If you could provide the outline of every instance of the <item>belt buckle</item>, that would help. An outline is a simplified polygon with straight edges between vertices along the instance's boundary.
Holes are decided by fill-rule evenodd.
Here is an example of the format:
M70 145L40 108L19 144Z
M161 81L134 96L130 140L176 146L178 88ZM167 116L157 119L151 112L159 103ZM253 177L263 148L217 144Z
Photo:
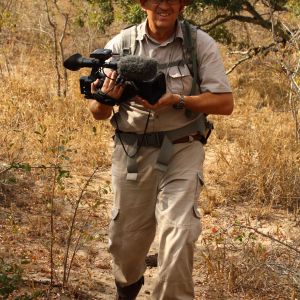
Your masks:
M194 136L189 135L188 138L188 142L190 143L194 141L195 140Z

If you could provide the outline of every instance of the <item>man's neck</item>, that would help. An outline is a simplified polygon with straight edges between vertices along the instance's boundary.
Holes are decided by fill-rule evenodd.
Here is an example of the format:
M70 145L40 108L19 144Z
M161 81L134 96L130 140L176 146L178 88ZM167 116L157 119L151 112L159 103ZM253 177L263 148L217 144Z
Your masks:
M176 24L174 24L174 27L169 29L159 28L158 28L155 26L148 23L150 22L147 22L147 30L149 35L155 40L161 43L168 40L169 39L174 35L176 28Z

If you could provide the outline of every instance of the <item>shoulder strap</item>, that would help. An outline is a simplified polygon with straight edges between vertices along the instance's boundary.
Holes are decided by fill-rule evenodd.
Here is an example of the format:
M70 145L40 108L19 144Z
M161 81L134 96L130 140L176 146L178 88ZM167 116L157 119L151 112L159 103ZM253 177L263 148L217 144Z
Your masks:
M192 25L185 20L181 22L180 22L183 34L183 51L184 57L186 61L190 71L193 78L192 86L190 94L192 95L196 93L196 87L199 82L198 66L197 55L196 47L197 43L197 27Z
M122 49L120 55L123 56L130 55L134 55L136 48L137 27L136 25L132 25L132 26L126 28L121 31L122 47Z
M183 34L184 39L183 44L183 50L184 56L192 76L193 76L193 80L190 95L196 94L196 88L198 84L200 89L200 80L198 70L197 47L196 49L197 43L197 27L190 24L185 20L181 22L181 26ZM204 135L203 133L204 138L202 141L203 144L206 144L209 136L213 128L213 123L207 120L207 115L202 113L199 118L204 126L205 128ZM185 113L187 117L192 117L194 113L186 109ZM204 129L200 126L200 133Z
M180 21L182 31L183 33L183 53L185 61L187 61L187 65L190 71L193 78L192 85L190 93L190 95L195 95L197 91L197 85L200 86L200 83L198 71L197 48L196 50L197 40L197 27L192 25L185 20L181 22ZM194 114L190 110L186 109L185 113L187 117L191 118Z

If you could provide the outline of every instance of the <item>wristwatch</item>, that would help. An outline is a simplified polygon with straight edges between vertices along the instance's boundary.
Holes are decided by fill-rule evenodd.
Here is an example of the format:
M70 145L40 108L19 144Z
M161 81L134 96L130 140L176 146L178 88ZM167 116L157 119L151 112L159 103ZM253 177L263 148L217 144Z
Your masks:
M179 95L179 99L178 103L173 105L174 108L177 109L183 109L185 106L184 95Z

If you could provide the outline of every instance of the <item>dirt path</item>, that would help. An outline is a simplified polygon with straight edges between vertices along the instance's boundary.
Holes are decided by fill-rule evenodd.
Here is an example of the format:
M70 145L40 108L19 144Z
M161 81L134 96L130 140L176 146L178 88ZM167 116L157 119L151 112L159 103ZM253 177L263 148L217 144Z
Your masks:
M203 232L196 245L194 280L195 284L196 300L251 299L276 299L263 284L266 280L279 286L279 293L282 283L283 295L280 299L296 299L285 295L287 286L300 284L299 268L300 264L300 255L294 251L272 239L266 238L249 230L233 227L233 224L243 224L257 229L289 245L300 248L300 215L280 209L262 208L244 203L238 203L234 205L215 205L217 192L208 180L207 183L210 194L203 193L201 203ZM43 285L36 282L49 283L50 274L49 261L49 214L45 205L44 195L39 188L45 185L44 179L32 178L31 182L27 179L26 184L19 186L17 191L9 190L0 203L0 257L7 262L17 264L23 268L23 277L28 279L30 289L40 289ZM88 220L83 228L84 238L74 259L69 281L70 291L80 299L96 299L113 300L115 292L114 281L111 272L111 259L107 249L107 228L112 200L112 194L110 186L110 171L106 169L99 172L86 193L85 207L87 207L91 198L100 203L95 210L88 210L88 215L83 208L78 217L78 221ZM66 239L73 207L63 199L56 199L55 223L56 227L55 258L57 281L61 283L63 259L66 247ZM145 283L137 300L149 299L157 269L148 267L145 274ZM209 163L212 173L215 169L214 155L208 152L206 168ZM63 296L58 292L52 299L76 299L72 296ZM148 255L157 254L157 241L155 240ZM242 291L246 288L238 279L249 280L248 291ZM287 281L280 282L278 278L283 278L287 273L293 282ZM257 297L252 287L256 285L261 287ZM266 289L265 296L259 296L262 289ZM277 273L282 277L274 278ZM253 265L258 261L258 266ZM258 275L253 277L253 272ZM249 277L243 277L245 273Z

